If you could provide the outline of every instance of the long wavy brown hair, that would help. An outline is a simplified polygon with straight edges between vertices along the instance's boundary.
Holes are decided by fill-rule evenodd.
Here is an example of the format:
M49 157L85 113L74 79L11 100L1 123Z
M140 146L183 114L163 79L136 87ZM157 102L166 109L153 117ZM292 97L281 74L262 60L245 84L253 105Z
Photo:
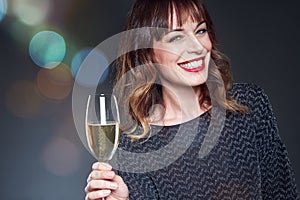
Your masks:
M173 23L173 19L174 12L176 18L177 26L181 26L190 18L196 22L205 21L207 26L208 33L212 44L211 58L216 67L209 69L209 75L222 82L222 87L225 88L226 97L221 99L221 91L217 90L213 94L218 104L227 110L235 112L248 112L245 106L238 104L236 100L230 97L228 93L232 86L232 76L230 70L230 66L229 59L219 51L214 28L212 21L203 3L199 0L136 0L129 13L125 27L125 31L121 38L120 53L121 56L117 59L117 71L115 87L115 92L118 96L121 105L125 105L121 109L123 130L130 135L131 139L139 139L145 137L149 131L150 125L148 120L150 115L152 106L156 104L164 105L162 97L162 87L159 83L159 76L154 61L153 44L153 40L160 40L166 31L170 28ZM199 86L201 93L199 103L202 108L207 108L211 106L212 102L208 87L206 83ZM142 127L141 131L136 131L138 127Z

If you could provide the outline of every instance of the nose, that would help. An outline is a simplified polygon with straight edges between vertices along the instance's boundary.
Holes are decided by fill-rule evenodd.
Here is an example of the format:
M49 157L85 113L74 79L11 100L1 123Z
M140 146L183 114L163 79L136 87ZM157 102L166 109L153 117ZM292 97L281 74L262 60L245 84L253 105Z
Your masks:
M204 47L202 43L198 39L195 35L191 35L193 36L189 36L187 42L188 40L187 48L187 52L190 53L202 54L202 53L204 49Z

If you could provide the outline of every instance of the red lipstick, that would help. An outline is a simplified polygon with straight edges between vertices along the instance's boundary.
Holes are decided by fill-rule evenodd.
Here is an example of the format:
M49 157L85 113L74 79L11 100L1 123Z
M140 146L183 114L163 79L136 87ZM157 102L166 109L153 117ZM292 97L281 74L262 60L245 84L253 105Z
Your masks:
M183 62L177 64L182 68L182 69L188 72L197 72L202 71L205 67L205 62L204 57L200 57L202 58L198 58Z

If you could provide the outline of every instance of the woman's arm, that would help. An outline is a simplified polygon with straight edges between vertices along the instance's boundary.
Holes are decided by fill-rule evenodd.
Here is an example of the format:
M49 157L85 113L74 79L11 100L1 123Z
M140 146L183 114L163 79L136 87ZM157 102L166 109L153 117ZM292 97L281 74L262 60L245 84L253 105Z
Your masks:
M263 199L295 199L299 198L298 196L294 172L293 171L288 156L288 152L279 135L278 130L277 123L270 103L268 97L261 88L257 87L258 88L254 88L256 94L254 101L253 110L256 125L257 129L257 147L260 161L261 183L262 193Z

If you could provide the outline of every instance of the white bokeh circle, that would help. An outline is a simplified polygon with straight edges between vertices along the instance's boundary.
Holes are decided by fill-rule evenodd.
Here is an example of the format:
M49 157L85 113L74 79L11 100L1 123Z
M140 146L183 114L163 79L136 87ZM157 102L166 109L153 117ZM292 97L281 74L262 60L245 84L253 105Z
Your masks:
M85 135L85 109L88 95L96 93L99 81L106 69L122 54L137 50L139 49L152 48L152 46L143 41L132 46L125 52L118 51L120 44L120 40L125 37L128 39L128 35L138 35L149 31L157 32L158 28L145 27L145 28L134 29L117 34L109 38L102 42L96 47L90 53L83 62L77 75L75 81L73 89L72 104L73 117L78 134L85 147L90 151L88 147ZM116 153L119 156L114 156L110 162L114 169L124 171L138 173L153 171L166 167L177 160L191 145L198 131L190 131L190 135L185 133L184 125L180 125L175 136L169 144L155 151L141 153L129 152L119 148ZM211 112L211 119L208 130L200 149L199 156L200 159L208 155L209 153L216 145L225 123L226 112L225 109L219 106L213 94L217 91L221 93L221 101L226 101L226 94L224 85L220 73L217 77L209 75L206 83L210 94L212 105ZM76 80L81 78L81 72L88 71L89 69L93 69L93 75L89 80L89 86L82 85L78 82ZM107 66L99 66L99 63L95 62L93 56L97 50L105 54L108 62ZM217 67L211 58L209 65L209 70ZM198 128L198 121L195 121L194 128ZM177 144L182 143L183 140L185 145L180 145L180 149ZM144 65L135 67L138 68L146 67ZM131 74L129 70L124 76ZM162 33L166 30L161 28ZM191 86L191 93L193 90Z

